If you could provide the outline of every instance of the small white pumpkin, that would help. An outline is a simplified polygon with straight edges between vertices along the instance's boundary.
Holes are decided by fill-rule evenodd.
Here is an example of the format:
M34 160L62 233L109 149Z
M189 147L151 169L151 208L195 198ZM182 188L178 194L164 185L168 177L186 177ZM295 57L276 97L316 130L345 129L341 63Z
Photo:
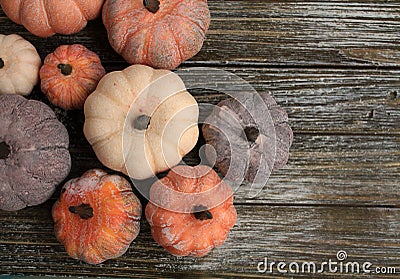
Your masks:
M86 100L84 108L85 117L84 134L96 153L98 159L107 167L125 174L135 179L146 179L177 165L185 155L195 146L199 135L198 124L199 109L196 101L186 89L184 83L178 75L167 70L156 70L150 67L142 65L133 65L122 71L113 72L108 74L101 79L96 89Z
M41 64L41 59L33 45L29 42L17 34L5 35L0 34L0 94L13 94L26 95L30 94L33 88L37 83L39 79L39 71Z

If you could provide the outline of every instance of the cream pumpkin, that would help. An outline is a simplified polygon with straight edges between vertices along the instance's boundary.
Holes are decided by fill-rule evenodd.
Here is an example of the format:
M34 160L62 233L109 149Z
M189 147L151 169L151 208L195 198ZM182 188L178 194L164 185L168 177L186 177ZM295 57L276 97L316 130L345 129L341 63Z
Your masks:
M5 35L0 34L0 94L13 94L26 95L30 94L33 88L37 83L39 79L39 71L41 64L41 60L34 46L29 42L17 34Z
M156 70L150 67L142 65L133 65L124 70L110 73L101 79L96 89L88 98L85 103L84 110L85 116L84 133L87 139L92 146L99 160L107 167L124 173L135 179L147 179L178 164L184 155L188 153L196 144L199 132L197 124L199 111L196 101L187 91L183 82L178 75L167 70Z

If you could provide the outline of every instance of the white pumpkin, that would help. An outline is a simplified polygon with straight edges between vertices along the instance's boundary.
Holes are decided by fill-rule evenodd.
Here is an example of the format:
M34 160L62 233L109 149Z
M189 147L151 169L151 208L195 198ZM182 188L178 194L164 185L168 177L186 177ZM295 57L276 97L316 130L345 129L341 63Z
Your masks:
M135 179L146 179L177 165L181 160L196 144L199 133L197 124L199 112L197 103L186 89L184 83L178 75L167 70L156 70L150 67L142 65L133 65L124 70L110 73L101 79L96 89L87 99L84 108L85 117L84 134L96 153L98 159L107 167L125 174Z
M39 71L41 64L41 60L34 46L29 42L17 34L5 35L0 34L0 94L13 94L26 95L30 94L33 88L37 83L39 79Z

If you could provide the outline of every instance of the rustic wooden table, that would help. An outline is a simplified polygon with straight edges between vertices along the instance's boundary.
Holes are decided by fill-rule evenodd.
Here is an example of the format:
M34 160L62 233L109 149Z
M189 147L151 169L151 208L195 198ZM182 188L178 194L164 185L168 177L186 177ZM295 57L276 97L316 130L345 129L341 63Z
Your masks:
M59 192L45 204L15 212L0 211L0 274L29 275L53 275L135 277L149 278L172 277L289 277L347 278L360 276L372 278L399 278L392 274L352 274L344 272L326 272L322 274L281 274L275 267L273 274L258 272L257 265L267 257L268 261L291 263L313 262L320 266L324 261L337 261L337 251L347 251L348 258L344 262L372 262L372 271L393 272L389 267L395 267L400 275L400 12L400 1L380 0L291 1L285 0L209 0L212 17L212 24L202 51L197 56L183 64L180 68L210 66L229 71L243 78L259 91L271 91L277 102L287 109L295 135L288 166L272 175L267 186L256 198L250 199L239 190L236 194L238 221L225 244L203 259L179 258L169 255L152 240L148 224L143 219L141 233L124 256L97 266L92 266L69 258L54 236L50 210ZM99 54L107 71L123 69L128 65L110 47L100 19L90 22L84 30L72 36L56 36L46 39L37 38L9 20L0 9L0 34L18 33L33 43L43 58L61 44L80 43ZM73 160L72 170L69 178L79 176L86 170L101 166L82 134L83 112L65 112L54 107L58 117L67 127L70 134L70 150ZM224 98L223 94L191 90L197 101L215 103ZM47 102L37 87L29 97ZM194 165L197 161L197 149L186 159Z

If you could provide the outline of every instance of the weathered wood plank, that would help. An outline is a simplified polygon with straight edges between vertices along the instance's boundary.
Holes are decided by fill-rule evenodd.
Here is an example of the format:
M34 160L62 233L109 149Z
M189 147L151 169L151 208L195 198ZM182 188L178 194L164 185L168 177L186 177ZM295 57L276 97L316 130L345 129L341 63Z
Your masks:
M235 203L278 204L313 204L374 205L400 206L400 194L398 188L400 184L400 138L391 136L323 135L296 134L290 153L290 158L287 166L283 169L272 173L268 181L256 198L251 198L249 190L250 185L244 184L235 190ZM71 152L73 160L73 164L70 178L80 176L84 171L93 168L102 168L101 164L90 149L80 148L72 148ZM200 163L199 149L205 142L201 139L195 149L183 159L186 164L195 165Z
M52 223L50 213L51 202L43 206L27 209L14 213L0 212L0 221L2 225L0 232L0 274L9 272L38 275L75 275L132 277L153 278L159 276L174 277L185 276L245 277L243 278L262 277L269 275L257 272L257 264L266 257L270 261L298 262L300 266L304 262L313 261L318 265L330 259L337 262L336 253L340 250L346 251L349 258L344 263L349 261L363 263L367 261L372 262L372 267L396 267L400 273L400 241L400 210L384 208L322 207L292 207L243 205L237 206L238 218L237 224L231 232L226 243L206 257L198 259L174 257L168 254L153 241L146 221L142 222L141 233L125 255L118 259L108 261L98 266L91 266L69 258L52 233ZM337 278L341 273L333 273L315 274L317 278ZM397 278L396 275L379 275L379 278ZM353 278L351 274L343 274L343 278ZM376 274L370 274L365 278L376 278ZM310 278L310 274L303 273L304 278ZM280 275L275 268L274 275Z
M291 66L295 65L368 66L400 66L400 51L398 45L400 38L399 28L400 6L399 1L349 1L345 0L337 1L298 1L234 0L224 1L208 0L212 16L212 23L203 49L197 56L185 64L189 65L201 63L227 64L247 64L278 65ZM12 23L8 20L0 8L0 33L18 33L33 42L38 49L42 57L51 52L60 44L81 43L98 52L103 61L122 61L121 57L114 52L107 42L107 35L100 19L91 22L86 29L77 34L69 36L56 36L46 39L40 39L30 34L22 27Z

